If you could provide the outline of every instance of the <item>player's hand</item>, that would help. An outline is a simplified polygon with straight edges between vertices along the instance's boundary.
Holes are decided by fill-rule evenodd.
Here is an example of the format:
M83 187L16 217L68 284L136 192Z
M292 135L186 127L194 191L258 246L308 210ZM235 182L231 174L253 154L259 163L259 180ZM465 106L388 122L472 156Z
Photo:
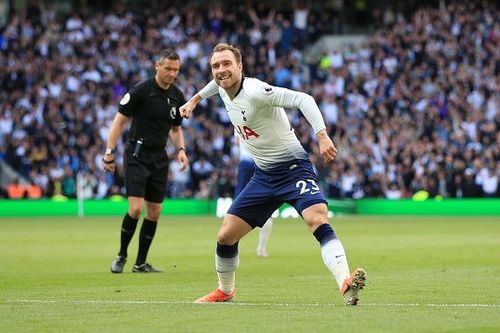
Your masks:
M108 172L114 173L115 169L115 159L114 154L105 154L101 161L101 164L104 170Z
M180 115L185 118L187 119L190 118L197 104L191 99L179 108Z
M325 162L330 162L334 160L336 156L337 152L337 150L331 139L327 136L326 130L321 130L321 131L317 133L317 137L321 154Z
M184 150L180 150L177 158L180 165L180 171L182 171L186 170L187 166L189 165L189 161L186 154Z

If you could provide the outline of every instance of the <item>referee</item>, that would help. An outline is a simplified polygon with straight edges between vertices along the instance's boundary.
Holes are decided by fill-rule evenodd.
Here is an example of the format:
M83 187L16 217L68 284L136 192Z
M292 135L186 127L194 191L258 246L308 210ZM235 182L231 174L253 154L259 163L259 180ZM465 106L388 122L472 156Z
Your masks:
M129 130L124 155L124 162L126 193L128 198L128 213L124 216L121 228L121 243L118 255L111 265L111 273L121 273L127 260L127 252L128 246L133 236L145 204L146 212L140 232L138 255L132 271L139 273L162 272L146 262L147 255L157 227L167 186L168 159L165 149L166 143L169 135L178 152L178 160L181 166L181 171L185 170L188 165L188 159L185 152L179 107L185 103L185 98L183 94L173 83L179 73L180 65L179 55L171 49L166 49L161 52L155 64L156 73L154 77L141 82L128 91L119 102L119 110L115 117L109 130L106 150L102 160L102 166L106 171L115 172L115 149L119 138L129 120L132 120Z

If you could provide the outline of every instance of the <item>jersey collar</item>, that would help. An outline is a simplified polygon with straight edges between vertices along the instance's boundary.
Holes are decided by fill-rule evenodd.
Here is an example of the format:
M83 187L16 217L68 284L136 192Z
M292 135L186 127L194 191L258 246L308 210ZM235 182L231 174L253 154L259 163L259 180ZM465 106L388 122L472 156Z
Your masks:
M161 91L164 92L169 91L172 85L172 84L166 89L164 89L160 86L159 85L156 79L156 77L153 77L153 83L156 88Z
M240 92L243 88L243 83L245 78L246 77L242 76L242 79L239 87L233 99L237 97Z

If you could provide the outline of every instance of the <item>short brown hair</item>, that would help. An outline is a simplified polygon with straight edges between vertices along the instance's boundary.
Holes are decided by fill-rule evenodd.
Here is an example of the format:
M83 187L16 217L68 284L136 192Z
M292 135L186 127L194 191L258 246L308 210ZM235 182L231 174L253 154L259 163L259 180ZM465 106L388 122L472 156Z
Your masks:
M242 63L242 56L240 50L232 45L227 43L219 43L213 48L212 55L212 57L215 52L221 52L227 50L231 51L233 54L237 62L238 63Z
M178 54L175 50L169 48L161 51L157 60L158 62L162 63L165 59L176 60L180 60L180 58Z

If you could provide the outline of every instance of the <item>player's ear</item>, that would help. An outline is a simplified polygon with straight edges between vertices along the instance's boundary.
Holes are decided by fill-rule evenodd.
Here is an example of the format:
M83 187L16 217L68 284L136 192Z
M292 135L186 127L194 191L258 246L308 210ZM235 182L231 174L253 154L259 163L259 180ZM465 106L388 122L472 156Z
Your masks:
M157 71L160 67L162 63L161 61L157 60L155 62L155 68Z

